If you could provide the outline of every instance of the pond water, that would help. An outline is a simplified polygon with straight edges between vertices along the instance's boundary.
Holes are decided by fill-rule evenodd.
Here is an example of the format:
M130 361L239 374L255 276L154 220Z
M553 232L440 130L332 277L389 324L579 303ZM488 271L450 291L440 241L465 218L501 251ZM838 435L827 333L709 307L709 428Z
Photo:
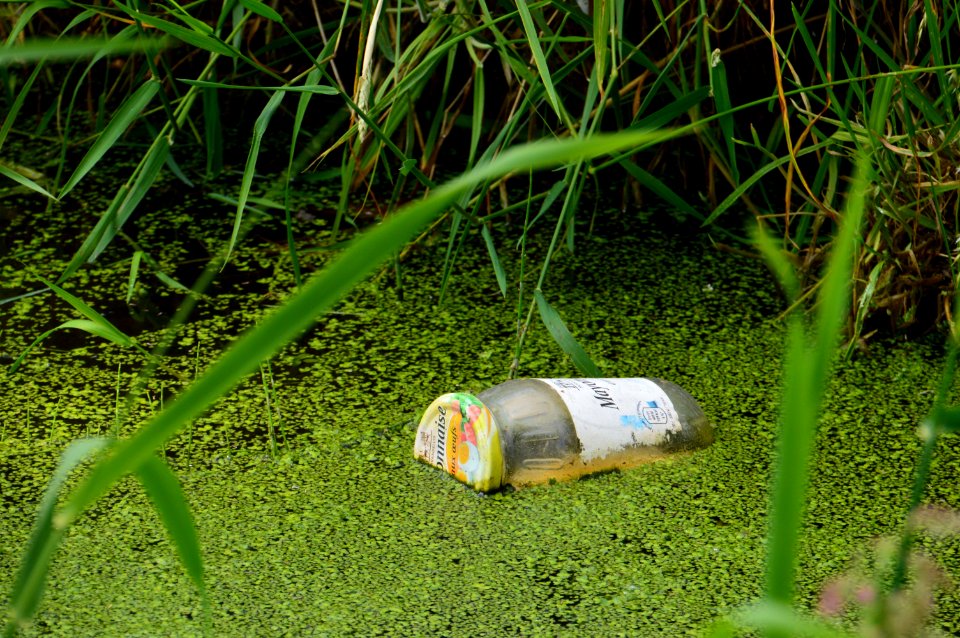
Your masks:
M757 598L762 586L767 497L781 380L782 300L762 263L724 250L662 212L621 211L603 204L592 234L580 223L575 252L557 255L544 293L607 376L663 376L691 391L717 426L713 446L627 471L484 497L411 458L418 415L436 395L453 390L479 391L505 379L513 358L517 323L515 234L501 230L494 236L511 281L510 298L502 299L480 234L464 243L446 299L437 299L447 236L429 236L402 259L402 298L389 268L369 280L162 451L182 481L199 529L217 635L680 635L701 630L720 614ZM79 436L132 431L194 378L241 332L292 293L293 280L279 220L271 219L254 231L186 327L128 419L117 421L123 395L144 362L139 354L82 333L58 333L30 354L17 374L0 375L0 588L8 592L44 486L66 442ZM824 408L799 561L799 597L813 608L826 581L872 553L877 540L899 529L918 451L917 424L929 408L940 371L942 340L935 335L918 341L880 340L837 372ZM135 482L125 481L73 526L53 564L45 600L30 635L200 635L201 606L146 498ZM4 299L40 287L37 276L55 277L82 239L102 198L123 178L92 178L62 207L45 213L34 198L4 196L0 267ZM206 257L229 235L233 208L166 179L127 232L170 275L190 285ZM125 302L132 246L119 239L96 263L78 273L66 286L148 347L154 344L180 296L154 277L144 275L130 308ZM42 331L76 316L67 304L46 294L0 305L0 353L7 364ZM333 199L320 183L303 183L298 196L297 232L303 248L321 248L327 240ZM541 325L534 323L520 361L521 376L578 376ZM927 502L960 509L960 451L950 438L938 454ZM960 541L922 536L920 545L953 575L960 573ZM935 624L948 633L960 632L960 604L941 593ZM319 271L336 253L318 249L303 253L304 272ZM539 264L545 243L540 235L531 248L531 263Z

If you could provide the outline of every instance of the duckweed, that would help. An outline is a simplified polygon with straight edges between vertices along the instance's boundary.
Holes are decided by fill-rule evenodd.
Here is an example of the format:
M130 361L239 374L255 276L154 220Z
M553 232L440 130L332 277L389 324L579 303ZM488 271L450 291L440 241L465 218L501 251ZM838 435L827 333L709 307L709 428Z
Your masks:
M559 254L548 280L549 298L607 375L668 377L694 394L717 425L717 440L710 448L623 472L484 497L411 458L417 415L435 395L455 389L478 390L504 379L511 362L517 325L515 299L502 300L480 238L464 248L447 298L437 297L444 244L426 242L404 260L404 301L384 276L359 289L271 362L275 417L286 437L276 456L271 452L262 379L251 378L164 450L182 481L198 526L207 570L215 635L616 635L675 636L699 632L720 614L755 599L762 591L766 503L781 376L781 299L760 262L714 249L706 237L676 232L661 214L610 213L593 237L581 233L575 254ZM126 422L116 423L117 405L143 361L138 355L84 334L46 342L15 375L0 375L0 589L8 591L42 488L67 440L80 436L129 431L187 383L239 332L253 324L292 289L285 253L268 228L252 236L223 280L207 296ZM881 341L838 371L824 410L801 554L800 601L813 608L823 585L877 538L898 531L919 445L914 428L928 409L939 370L940 340L932 337L912 342ZM75 524L54 563L45 601L29 635L201 635L203 618L198 600L142 490L126 481ZM192 229L169 228L147 211L137 221L136 240L177 277L197 272L189 262L230 231L217 202L187 199ZM158 339L157 327L134 319L124 305L125 248L119 248L71 282L72 289L148 346ZM38 332L67 318L69 308L40 295L0 307L4 357L15 356ZM52 238L19 234L3 240L14 249L0 260L6 297L30 289L34 273L54 271L63 251L46 252ZM533 326L519 366L523 376L577 375L541 327ZM960 509L960 453L950 439L937 457L929 501ZM162 325L178 295L151 279L139 291ZM921 544L954 576L960 566L960 542L923 537ZM960 631L958 601L941 596L935 623L947 633ZM326 227L318 221L300 229L306 242L322 243ZM304 253L306 271L321 268L329 251ZM16 256L32 252L53 260L19 267ZM501 255L509 272L516 272L516 258L505 248ZM78 223L61 211L63 233Z

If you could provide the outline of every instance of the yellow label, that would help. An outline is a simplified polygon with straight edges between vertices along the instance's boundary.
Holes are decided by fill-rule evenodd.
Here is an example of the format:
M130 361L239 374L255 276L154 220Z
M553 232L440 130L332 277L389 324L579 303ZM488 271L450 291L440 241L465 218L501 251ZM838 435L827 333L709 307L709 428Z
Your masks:
M414 456L449 473L461 481L482 492L500 488L503 476L503 460L498 429L488 408L474 396L466 393L452 393L438 397L425 412L420 422L414 447Z

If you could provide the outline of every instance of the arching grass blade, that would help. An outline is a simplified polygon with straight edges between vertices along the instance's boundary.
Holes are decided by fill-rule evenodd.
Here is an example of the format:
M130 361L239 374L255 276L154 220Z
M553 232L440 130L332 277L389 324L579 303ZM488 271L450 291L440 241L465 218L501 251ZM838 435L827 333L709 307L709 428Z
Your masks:
M603 377L602 371L592 360L580 344L567 328L559 314L546 300L541 291L536 290L535 297L541 319L555 341L571 359L581 373L589 377Z
M48 567L53 554L59 545L63 532L52 527L54 510L61 488L71 472L77 465L94 455L107 445L108 438L88 438L74 441L65 449L43 496L27 549L23 557L14 585L8 608L8 620L4 632L4 636L12 636L27 625L36 612L44 590Z
M33 180L19 172L15 171L0 163L0 174L20 184L33 191L56 201L57 197L49 192Z
M239 234L243 217L243 213L250 192L263 137L269 123L284 97L284 91L276 91L268 101L255 123L252 141L242 178L241 185L233 227L226 255L224 259L225 266L233 250Z
M83 158L77 168L60 191L59 198L63 197L73 189L76 185L102 158L113 146L119 138L134 121L141 116L143 111L157 92L160 86L158 81L152 79L147 81L120 106L112 119Z

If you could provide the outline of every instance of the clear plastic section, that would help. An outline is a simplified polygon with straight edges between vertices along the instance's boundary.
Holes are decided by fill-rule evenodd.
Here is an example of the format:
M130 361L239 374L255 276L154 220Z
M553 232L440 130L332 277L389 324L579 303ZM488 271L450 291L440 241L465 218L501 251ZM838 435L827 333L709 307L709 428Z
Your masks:
M586 464L580 457L581 447L572 418L563 400L547 383L536 379L517 379L500 384L480 393L477 398L490 410L500 432L504 463L504 483L521 485L579 476L613 469L633 466L662 457L667 453L698 448L708 445L713 439L712 426L695 399L680 386L662 379L652 379L670 399L679 417L681 430L672 434L664 444L656 446L634 446Z
M580 446L570 414L561 398L547 384L535 379L518 379L499 384L480 393L477 398L490 410L499 429L504 460L504 482L516 484L540 482L562 474L579 460Z
M651 378L665 393L671 401L677 413L682 429L680 433L670 438L662 448L667 451L677 451L704 447L713 442L713 429L707 417L695 399L686 390L674 383L660 378Z

